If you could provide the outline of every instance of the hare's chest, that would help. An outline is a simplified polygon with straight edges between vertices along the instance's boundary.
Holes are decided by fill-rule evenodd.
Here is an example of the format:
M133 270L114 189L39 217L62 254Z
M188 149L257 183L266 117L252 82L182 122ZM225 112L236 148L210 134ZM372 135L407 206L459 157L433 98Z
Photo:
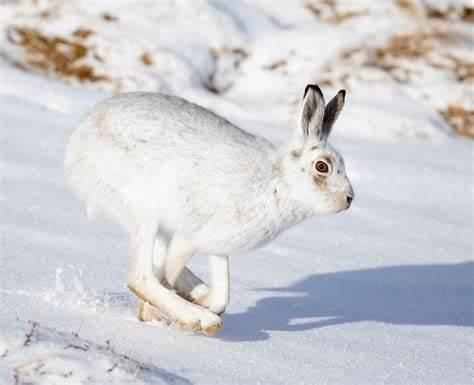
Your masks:
M221 221L207 223L202 228L195 236L195 240L200 249L212 253L232 254L247 251L263 245L274 239L280 232L286 228L285 223L277 218L266 215L262 213L254 212L252 217L247 217L243 220L237 217L231 217Z

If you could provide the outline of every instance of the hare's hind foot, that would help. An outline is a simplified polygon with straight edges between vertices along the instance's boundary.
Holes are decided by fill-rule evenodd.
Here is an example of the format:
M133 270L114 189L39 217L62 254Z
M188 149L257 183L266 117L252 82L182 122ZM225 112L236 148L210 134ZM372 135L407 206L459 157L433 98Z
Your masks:
M137 312L137 317L139 321L144 322L150 322L153 320L161 320L163 316L159 309L155 307L148 302L140 299L139 302Z
M161 320L174 325L183 330L201 330L204 334L208 335L212 335L216 333L223 325L222 321L213 323L209 323L204 326L199 322L189 324L177 319L171 319L168 315L164 313L158 308L152 305L146 301L140 300L139 302L137 316L138 320L142 322L150 322L153 320Z
M152 305L141 291L128 284L127 286L139 299L138 312L137 317L140 322L149 322L153 320L161 320L178 327L183 330L196 330L200 329L200 324L199 319L192 317L179 317L171 312L164 310L161 306Z
M210 311L197 305L186 302L181 298L175 297L184 302L178 307L169 307L169 310L155 302L152 298L148 298L142 290L136 288L135 285L128 284L127 286L140 300L138 308L138 319L143 322L148 322L154 319L159 320L163 320L183 330L201 330L204 334L209 335L215 334L223 325L221 318Z
M137 317L140 322L150 322L154 320L163 321L169 324L172 324L183 330L195 330L199 329L199 323L197 319L193 322L187 322L170 317L170 315L165 313L158 308L152 305L146 301L140 300L138 307Z

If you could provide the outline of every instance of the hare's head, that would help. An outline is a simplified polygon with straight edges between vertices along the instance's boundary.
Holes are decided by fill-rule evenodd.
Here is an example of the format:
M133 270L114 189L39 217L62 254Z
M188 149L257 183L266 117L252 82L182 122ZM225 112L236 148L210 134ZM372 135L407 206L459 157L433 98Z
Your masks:
M285 157L285 178L288 183L290 196L304 205L305 210L313 215L339 212L349 208L354 196L352 187L346 175L344 162L341 156L327 141L334 123L342 109L344 104L345 94L344 90L339 91L337 95L326 105L320 88L316 85L308 85L304 93L301 120L295 139L287 150Z

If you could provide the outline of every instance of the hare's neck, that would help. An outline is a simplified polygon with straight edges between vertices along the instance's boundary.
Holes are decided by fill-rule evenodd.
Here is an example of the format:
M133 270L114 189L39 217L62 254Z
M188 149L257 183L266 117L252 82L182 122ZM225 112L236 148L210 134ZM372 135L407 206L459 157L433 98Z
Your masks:
M278 153L277 152L272 160L272 182L270 183L271 189L270 193L272 198L269 201L272 210L278 224L281 228L280 231L281 231L305 219L309 214L301 204L291 198L289 187L284 177L283 164L283 157Z

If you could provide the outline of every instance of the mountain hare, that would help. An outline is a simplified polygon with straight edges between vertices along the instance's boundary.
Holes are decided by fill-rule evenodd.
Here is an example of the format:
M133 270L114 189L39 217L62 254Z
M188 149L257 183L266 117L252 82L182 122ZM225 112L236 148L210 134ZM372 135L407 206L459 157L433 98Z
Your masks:
M351 185L346 176L342 156L326 141L344 103L345 91L341 90L326 106L322 92L317 85L308 85L305 90L300 124L293 139L287 144L278 147L265 139L245 132L211 111L178 97L154 93L129 93L112 97L95 106L72 135L65 158L65 168L68 179L80 197L86 201L88 214L102 212L119 221L130 235L132 247L132 263L126 285L139 299L139 320L164 319L184 329L199 329L206 334L213 334L223 325L220 316L229 302L229 278L228 255L248 250L269 242L285 229L311 216L337 212L349 208L354 196ZM199 249L210 256L211 281L210 288L184 266Z

